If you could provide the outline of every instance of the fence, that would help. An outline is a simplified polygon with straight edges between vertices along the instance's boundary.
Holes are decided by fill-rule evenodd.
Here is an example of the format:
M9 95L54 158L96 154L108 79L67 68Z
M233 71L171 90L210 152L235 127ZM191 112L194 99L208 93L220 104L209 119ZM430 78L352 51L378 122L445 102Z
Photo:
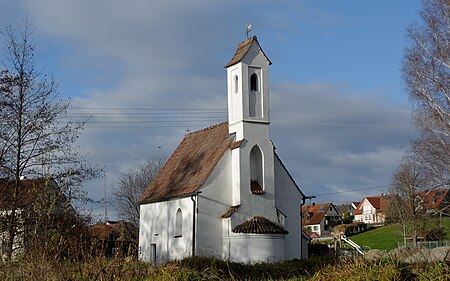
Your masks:
M404 246L416 248L429 249L431 249L439 247L445 247L450 245L450 241L448 240L443 240L441 241L428 241L418 242L415 244L414 245L412 241L406 241L406 245L403 243L405 242L398 242L398 247L402 247Z

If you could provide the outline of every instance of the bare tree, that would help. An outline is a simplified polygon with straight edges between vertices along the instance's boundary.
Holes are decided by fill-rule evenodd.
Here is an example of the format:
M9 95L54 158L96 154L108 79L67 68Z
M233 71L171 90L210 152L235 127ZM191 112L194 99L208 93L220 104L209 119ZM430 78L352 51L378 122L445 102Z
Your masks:
M412 142L403 162L399 166L394 174L391 191L399 195L396 203L390 205L389 214L392 220L401 224L405 241L407 236L411 236L415 244L418 230L427 222L427 218L430 214L426 209L427 205L421 199L419 195L422 191L445 187L450 184L450 68L450 2L446 0L422 0L421 23L413 25L407 29L407 35L410 40L410 44L405 50L402 69L406 90L414 107L413 115L417 128L421 131L418 139Z
M151 156L145 163L138 167L121 173L114 191L113 192L113 203L120 217L132 223L137 227L139 226L139 220L140 206L138 200L138 198L142 195L165 162L162 157L155 156Z
M418 165L414 162L407 158L406 158L397 169L394 174L393 180L390 188L390 192L399 195L388 205L388 214L389 220L400 224L402 228L402 233L405 245L408 237L412 238L414 245L416 242L418 230L421 230L424 221L428 215L425 204L421 204L421 199L419 193L423 191L427 188L429 179L423 176L426 174L420 172Z
M35 47L33 43L33 26L27 18L22 26L16 29L10 26L6 28L4 35L7 41L2 53L0 77L0 177L7 179L8 185L2 187L3 192L9 192L8 212L4 212L7 231L6 240L6 255L10 260L14 251L15 239L20 229L24 229L23 220L20 219L21 211L19 210L22 191L22 176L53 179L62 183L64 188L69 189L77 188L84 181L97 175L98 170L90 166L78 152L75 143L84 124L68 122L65 118L70 102L59 97L58 86L51 76L36 70L34 60Z
M421 131L421 138L414 142L412 148L414 159L420 167L422 171L430 174L434 179L436 186L450 185L450 59L450 2L446 0L422 0L423 8L420 14L422 22L408 28L407 33L411 43L405 51L403 63L403 75L407 92L415 108L414 116L417 126Z

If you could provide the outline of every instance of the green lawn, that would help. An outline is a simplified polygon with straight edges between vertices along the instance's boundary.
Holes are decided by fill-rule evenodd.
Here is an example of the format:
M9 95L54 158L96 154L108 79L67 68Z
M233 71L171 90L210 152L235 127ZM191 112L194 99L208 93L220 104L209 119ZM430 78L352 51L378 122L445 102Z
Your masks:
M449 240L450 240L450 217L444 217L446 218L442 218L442 223L444 230L446 233L446 239Z
M350 239L361 246L365 246L371 249L390 250L398 247L397 242L402 241L402 237L399 225L387 225L387 226L375 228L367 231L363 233L358 234L348 237Z
M366 246L371 249L390 250L398 247L397 242L401 242L403 239L400 226L396 224L377 228L355 235L348 237L353 241L361 246ZM450 241L450 217L442 218L442 224L446 233L446 239Z

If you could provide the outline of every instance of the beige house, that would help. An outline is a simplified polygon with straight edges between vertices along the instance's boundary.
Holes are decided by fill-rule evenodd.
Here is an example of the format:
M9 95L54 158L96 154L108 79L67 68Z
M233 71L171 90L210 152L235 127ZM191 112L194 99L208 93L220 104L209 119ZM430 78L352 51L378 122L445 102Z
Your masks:
M385 221L386 213L388 206L390 202L396 196L393 194L383 194L380 196L375 196L365 197L359 204L354 212L355 216L354 221L357 222L363 222L369 224L383 224Z

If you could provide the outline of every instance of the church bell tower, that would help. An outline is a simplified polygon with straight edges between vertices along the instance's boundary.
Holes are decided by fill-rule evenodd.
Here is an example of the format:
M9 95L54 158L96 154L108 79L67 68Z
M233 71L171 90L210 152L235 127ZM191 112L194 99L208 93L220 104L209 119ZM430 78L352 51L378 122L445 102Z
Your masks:
M268 67L271 63L260 46L256 36L254 36L239 44L236 52L230 62L225 66L227 70L228 100L228 120L230 133L235 133L238 140L246 138L246 124L252 124L264 127L267 127L267 138L269 137L268 132L268 126L270 122L269 111L269 96L268 73Z
M274 201L275 196L274 161L274 148L270 140L269 131L270 118L269 113L269 93L268 68L271 63L261 48L256 36L254 36L239 44L235 54L226 66L227 71L228 117L229 133L235 136L235 140L240 142L239 148L232 150L232 167L233 205L240 205L243 212L249 214L259 210L255 215L261 215L273 221L276 221Z

